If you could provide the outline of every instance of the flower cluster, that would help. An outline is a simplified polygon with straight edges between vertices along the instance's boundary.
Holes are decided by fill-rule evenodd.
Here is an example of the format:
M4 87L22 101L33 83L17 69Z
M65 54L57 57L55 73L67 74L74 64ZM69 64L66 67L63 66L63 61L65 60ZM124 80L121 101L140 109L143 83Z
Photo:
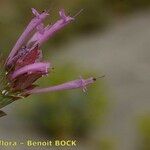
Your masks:
M0 89L1 91L0 108L1 108L18 99L26 97L32 94L39 93L50 92L55 91L72 89L81 88L85 91L86 91L86 86L87 86L95 81L96 79L92 77L87 79L82 79L82 78L72 81L49 87L45 88L39 88L34 84L36 80L48 74L51 70L53 68L51 63L43 60L41 48L42 44L48 40L50 38L58 31L67 25L75 20L75 18L70 16L66 15L64 10L59 11L60 19L55 23L51 25L48 25L45 27L43 22L47 17L49 15L47 11L42 11L44 12L40 13L32 7L32 13L33 13L35 17L29 23L24 31L21 35L12 49L5 63L3 71L5 74L5 79L3 80L2 81Z

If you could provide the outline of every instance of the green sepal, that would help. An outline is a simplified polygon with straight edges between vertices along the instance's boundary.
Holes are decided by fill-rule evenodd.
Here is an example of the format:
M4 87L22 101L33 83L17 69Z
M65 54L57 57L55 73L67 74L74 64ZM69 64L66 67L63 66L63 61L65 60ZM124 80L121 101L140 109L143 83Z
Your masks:
M10 97L0 97L0 109L10 104L11 103L15 101Z
M4 112L0 110L0 117L1 117L8 115Z

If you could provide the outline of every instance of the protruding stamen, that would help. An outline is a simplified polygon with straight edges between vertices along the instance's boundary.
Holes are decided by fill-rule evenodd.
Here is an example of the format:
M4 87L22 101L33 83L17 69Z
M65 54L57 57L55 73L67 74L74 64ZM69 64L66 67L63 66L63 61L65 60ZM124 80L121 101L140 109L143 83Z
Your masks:
M97 79L104 78L106 76L104 75L99 77L94 77L93 80L96 81Z
M82 9L74 15L73 18L75 18L81 14L84 10L85 9Z

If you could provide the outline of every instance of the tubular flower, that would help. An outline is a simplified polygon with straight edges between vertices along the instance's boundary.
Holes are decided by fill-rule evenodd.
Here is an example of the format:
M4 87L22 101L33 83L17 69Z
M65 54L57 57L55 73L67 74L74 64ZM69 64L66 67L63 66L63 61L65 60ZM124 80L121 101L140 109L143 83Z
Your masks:
M43 22L49 14L45 11L41 13L37 12L33 7L32 12L35 16L30 22L27 26L22 34L19 38L14 46L11 51L4 65L4 67L0 66L1 68L0 77L1 75L0 88L1 92L0 93L0 109L18 99L27 97L32 94L42 93L49 92L72 89L81 88L85 91L87 90L87 86L93 83L96 79L92 77L85 79L80 78L76 80L49 87L43 88L39 88L33 83L37 80L43 76L48 75L52 68L52 64L43 60L42 56L41 45L45 42L50 38L58 31L76 19L67 15L66 15L64 10L59 11L60 19L53 24L45 27ZM0 110L0 117L6 114Z

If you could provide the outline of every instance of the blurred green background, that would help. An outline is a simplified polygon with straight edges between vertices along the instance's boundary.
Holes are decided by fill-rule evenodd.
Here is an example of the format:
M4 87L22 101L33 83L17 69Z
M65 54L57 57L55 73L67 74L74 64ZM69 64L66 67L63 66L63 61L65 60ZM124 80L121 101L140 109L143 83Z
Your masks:
M1 120L0 132L2 133L1 137L6 139L11 137L19 140L18 137L22 139L33 137L33 138L64 139L72 138L78 140L82 149L108 150L127 149L150 150L150 119L149 110L150 106L149 99L149 59L150 53L148 52L150 48L149 42L150 32L149 34L150 14L149 10L150 4L150 0L74 0L76 1L63 0L0 0L0 49L3 54L7 56L15 42L31 18L31 8L33 7L41 11L45 9L50 9L50 16L45 23L51 23L59 19L58 12L62 7L72 16L82 9L85 9L76 19L76 21L58 33L43 46L44 57L49 60L54 64L55 69L48 77L40 79L37 84L43 86L54 85L77 78L81 75L87 77L92 75L97 76L106 74L106 78L100 80L95 84L89 88L87 93L82 93L81 90L66 91L55 93L51 93L35 96L31 96L25 100L20 101L12 105L7 107L9 113L14 112L9 116ZM141 72L146 74L140 74Z
M79 34L87 34L95 32L99 30L103 31L106 26L116 17L120 17L127 14L135 11L144 9L149 8L150 4L148 0L120 0L78 0L73 1L63 0L62 1L58 0L43 0L45 1L37 0L39 1L31 0L12 0L14 1L8 0L1 0L0 5L1 3L0 16L1 19L0 24L0 29L1 35L0 40L1 48L4 49L4 47L7 51L11 48L19 34L20 34L27 24L31 17L30 8L34 7L41 11L46 9L50 9L50 21L52 22L47 21L47 23L51 23L58 19L58 12L62 7L66 10L72 15L74 15L82 9L84 9L83 13L77 17L77 19L74 24L67 27L67 30L64 30L60 33L47 44L49 46L57 46L65 42L71 38L72 38Z

